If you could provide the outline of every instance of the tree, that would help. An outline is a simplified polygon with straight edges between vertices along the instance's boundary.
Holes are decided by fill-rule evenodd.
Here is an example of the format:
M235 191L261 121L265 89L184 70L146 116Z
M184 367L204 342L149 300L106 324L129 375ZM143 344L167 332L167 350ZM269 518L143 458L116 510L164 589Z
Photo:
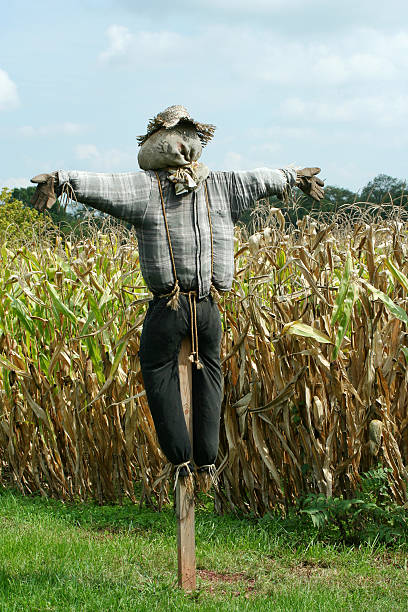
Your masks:
M348 189L336 186L328 185L325 189L325 194L321 204L325 211L338 211L340 207L343 207L349 204L353 204L357 198L357 194Z
M49 210L46 213L52 220L54 224L58 226L60 230L66 233L70 232L85 216L85 210L81 204L72 213L67 211L61 204L58 199L54 206ZM16 188L12 190L12 197L22 202L27 207L32 209L31 199L35 191L36 187L29 187L25 188Z
M49 217L42 215L37 211L24 205L22 201L13 198L12 192L4 187L0 193L0 243L12 244L36 240L39 234L54 226Z
M380 204L391 201L395 204L403 206L407 206L408 200L407 182L390 176L385 174L379 174L372 180L361 190L360 199L363 202L371 202L375 204Z
M326 185L325 190L324 197L319 203L296 189L299 207L296 211L296 218L300 219L301 218L308 214L316 216L322 213L335 213L341 210L347 210L347 205L351 205L357 200L357 194L348 189L331 185Z

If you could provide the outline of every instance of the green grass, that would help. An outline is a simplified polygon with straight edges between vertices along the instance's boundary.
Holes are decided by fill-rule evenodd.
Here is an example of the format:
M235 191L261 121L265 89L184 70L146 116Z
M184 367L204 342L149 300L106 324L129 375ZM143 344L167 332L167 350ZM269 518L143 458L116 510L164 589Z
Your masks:
M24 497L9 489L0 493L0 611L108 611L199 610L220 612L224 610L331 611L406 611L408 604L407 546L389 549L366 545L356 548L320 543L316 531L302 518L283 519L270 517L259 520L214 515L207 505L198 508L196 522L198 589L194 594L185 594L177 588L176 522L172 507L158 513L127 504L100 507L93 504L67 504L38 497Z

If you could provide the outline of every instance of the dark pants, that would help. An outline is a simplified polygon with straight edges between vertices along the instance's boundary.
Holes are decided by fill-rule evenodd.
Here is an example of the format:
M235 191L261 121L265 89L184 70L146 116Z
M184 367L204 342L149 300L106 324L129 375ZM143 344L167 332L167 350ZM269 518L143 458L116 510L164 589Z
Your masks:
M167 306L168 298L155 298L150 302L143 326L140 349L140 362L149 406L155 426L161 448L169 461L176 465L191 460L191 446L182 408L178 366L178 357L181 343L185 336L191 336L191 321L188 297L180 294L180 309L173 310ZM221 399L221 380L220 357L221 325L219 309L210 296L197 302L198 353L203 369L197 369L193 363L192 381L193 391L193 457L197 466L214 464L218 451Z

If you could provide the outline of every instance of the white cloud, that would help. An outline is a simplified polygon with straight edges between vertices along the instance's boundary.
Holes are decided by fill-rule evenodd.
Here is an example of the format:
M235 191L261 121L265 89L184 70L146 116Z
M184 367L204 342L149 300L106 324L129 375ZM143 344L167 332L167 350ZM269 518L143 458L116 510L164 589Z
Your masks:
M284 38L275 38L273 42L265 37L255 38L251 35L245 34L244 50L230 60L237 73L251 75L260 81L288 85L292 83L298 86L325 87L348 83L359 85L363 83L397 80L404 78L408 65L405 37L400 35L380 36L378 32L355 30L353 34L317 44L313 42L297 42Z
M338 35L324 45L316 47L313 54L315 62L313 68L314 73L330 84L361 83L388 81L402 79L408 68L408 36L405 32L387 33L374 29L355 27L353 30L343 35Z
M9 110L13 109L18 106L20 102L16 85L11 79L6 71L0 69L0 110Z
M132 44L134 38L127 27L118 25L111 25L107 30L107 34L109 45L107 49L100 54L100 59L107 60L121 56L125 56L128 52Z
M78 134L84 130L84 126L80 124L69 122L64 122L64 123L35 127L29 125L20 127L18 130L19 135L29 138L34 137L44 137L56 135L60 134L71 135Z
M273 125L272 127L261 129L251 129L249 133L251 138L260 139L268 138L269 143L277 143L296 140L302 140L300 141L310 140L316 137L316 131L308 126L291 126ZM278 144L270 144L267 146L272 147L272 145L276 151L278 148Z
M214 74L223 73L226 80L241 80L284 85L288 87L335 87L341 84L358 84L405 79L408 66L408 36L405 32L385 33L372 29L357 27L336 36L321 38L318 43L305 37L295 37L267 30L255 30L249 25L225 25L221 23L179 33L165 30L141 30L132 32L127 26L113 25L107 29L108 47L100 55L100 60L132 64L137 64L139 70L174 66L175 76L179 78L179 71L190 74L195 83L205 75L214 78ZM260 6L269 4L265 1L256 3Z
M198 4L202 6L203 10L208 10L208 8L213 8L217 10L239 12L247 13L253 15L254 13L263 15L267 15L275 12L281 9L287 9L288 5L287 0L251 0L250 4L247 0L199 0ZM292 0L291 5L291 11L297 6L304 4L304 0ZM309 8L311 8L313 4L320 4L322 0L308 0Z
M223 167L227 170L237 171L245 169L247 166L246 160L244 158L241 154L236 152L231 151L226 154L224 158Z
M220 169L227 171L240 171L263 167L273 167L280 162L276 161L276 159L281 153L281 147L280 143L274 142L259 142L246 148L246 154L244 155L236 151L228 151L221 161Z
M297 10L305 9L308 13L315 12L317 7L323 6L328 0L292 0L289 7L287 0L249 0L193 0L174 0L170 3L166 0L157 0L151 3L136 3L132 0L119 0L129 8L136 9L139 15L143 14L155 17L159 16L168 20L174 17L180 20L187 15L192 16L193 20L198 14L200 22L211 22L225 20L245 19L275 17L280 15L286 16L293 22Z
M114 148L102 150L93 144L80 144L75 147L75 154L77 159L88 162L86 168L102 172L136 170L138 169L137 161L135 152L132 153Z
M342 84L348 81L356 81L391 80L397 76L399 71L398 67L393 59L380 55L364 52L359 52L352 54L348 57L339 55L331 54L327 48L327 53L317 58L313 71L315 75L330 84Z
M147 61L152 62L158 59L172 61L182 53L190 46L192 42L190 38L171 31L139 31L136 35L132 34L127 27L118 25L112 25L107 29L108 45L107 49L101 53L99 57L103 61L134 61L142 63Z
M23 177L8 177L10 178L2 179L0 177L0 190L4 187L11 188L24 187L33 186L33 185L27 178Z
M331 123L336 122L342 122L347 123L358 122L362 125L367 122L374 122L386 125L397 124L403 120L408 119L408 95L401 94L391 97L387 93L371 96L361 96L340 100L327 98L323 101L313 101L295 97L289 98L283 101L281 106L282 114L290 117L301 118L305 121L312 119L314 123L318 121Z
M77 158L83 160L97 158L100 154L98 149L95 145L91 144L82 144L77 146L75 150Z

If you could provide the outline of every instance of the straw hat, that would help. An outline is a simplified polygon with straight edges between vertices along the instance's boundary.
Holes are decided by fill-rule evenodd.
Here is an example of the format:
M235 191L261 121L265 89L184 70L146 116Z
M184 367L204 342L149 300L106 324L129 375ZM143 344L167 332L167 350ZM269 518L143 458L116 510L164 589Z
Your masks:
M174 105L167 108L163 111L157 114L154 118L149 121L147 128L147 134L137 137L140 146L155 132L162 128L171 129L181 122L187 122L193 125L196 129L202 145L204 146L212 139L215 129L216 129L214 125L200 123L194 120L184 106L180 105Z

